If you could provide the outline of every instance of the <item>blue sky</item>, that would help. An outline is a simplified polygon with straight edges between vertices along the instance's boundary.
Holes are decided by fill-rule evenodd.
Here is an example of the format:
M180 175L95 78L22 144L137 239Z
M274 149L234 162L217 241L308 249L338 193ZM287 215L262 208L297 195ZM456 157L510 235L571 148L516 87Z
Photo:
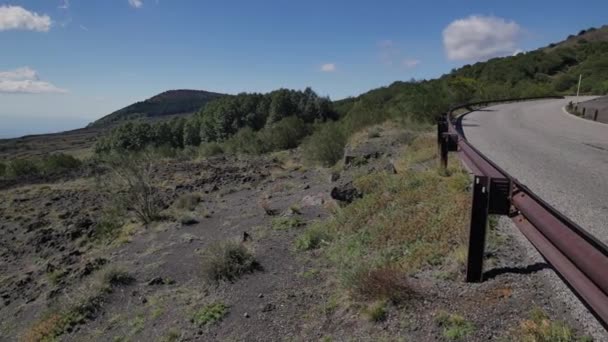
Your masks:
M608 1L588 1L584 4L561 1L342 1L247 1L143 0L13 0L0 2L0 137L76 128L135 101L142 100L168 89L189 88L231 93L247 91L266 92L280 87L299 88L310 86L319 93L337 99L358 94L394 81L436 77L461 65L495 56L533 49L562 39L585 28L608 24Z

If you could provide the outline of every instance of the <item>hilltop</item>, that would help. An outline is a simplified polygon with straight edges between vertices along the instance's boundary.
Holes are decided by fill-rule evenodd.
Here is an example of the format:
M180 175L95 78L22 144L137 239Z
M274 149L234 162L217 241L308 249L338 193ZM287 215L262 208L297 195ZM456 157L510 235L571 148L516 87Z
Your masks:
M169 90L143 101L135 103L105 116L89 125L89 127L102 127L121 122L142 118L152 118L178 114L192 113L197 111L209 102L215 99L225 96L224 94L198 90Z

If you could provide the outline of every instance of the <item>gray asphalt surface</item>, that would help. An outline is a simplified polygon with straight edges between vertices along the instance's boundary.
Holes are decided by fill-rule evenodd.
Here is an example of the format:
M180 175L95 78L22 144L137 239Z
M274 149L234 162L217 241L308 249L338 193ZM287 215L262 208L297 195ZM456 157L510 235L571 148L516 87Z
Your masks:
M608 124L594 122L565 113L562 109L572 98L562 100L544 100L497 105L468 114L463 120L463 126L466 137L473 145L513 176L517 178L545 200L602 241L608 244ZM565 309L586 328L586 332L599 341L608 341L608 333L595 319L555 273L551 270L542 270L557 301L562 302ZM500 224L511 226L514 237L527 247L530 263L541 262L542 258L506 216L500 220ZM590 99L581 97L581 101Z
M608 244L608 125L589 121L565 113L562 109L572 98L562 100L542 100L498 105L468 114L463 120L463 126L466 137L473 145L513 176L525 184L545 200L602 241Z

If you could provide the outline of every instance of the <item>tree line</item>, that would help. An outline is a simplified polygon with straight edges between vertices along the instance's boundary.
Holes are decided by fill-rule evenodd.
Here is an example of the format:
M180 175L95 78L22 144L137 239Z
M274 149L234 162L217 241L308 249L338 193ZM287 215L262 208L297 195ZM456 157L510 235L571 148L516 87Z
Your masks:
M329 98L319 96L311 88L302 91L280 89L266 94L244 93L234 96L223 97L210 102L190 118L175 118L171 120L154 123L131 121L114 129L108 134L98 140L95 148L98 153L108 152L113 150L126 151L138 151L148 147L160 147L183 148L189 146L198 146L202 143L226 142L240 131L240 137L253 135L271 145L275 142L267 140L286 138L286 134L280 135L280 131L288 132L297 140L308 130L309 126L318 123L337 119L337 115Z

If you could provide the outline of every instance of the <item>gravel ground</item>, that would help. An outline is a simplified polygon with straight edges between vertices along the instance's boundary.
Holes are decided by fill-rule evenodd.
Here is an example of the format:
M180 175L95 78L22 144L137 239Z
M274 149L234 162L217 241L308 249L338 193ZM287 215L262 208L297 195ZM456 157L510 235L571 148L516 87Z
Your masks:
M562 109L571 99L561 100L545 100L497 105L467 115L462 122L468 140L505 170L528 186L545 200L604 242L608 242L608 206L606 202L608 188L608 125L587 121L565 113ZM559 300L572 309L574 316L599 340L608 340L608 335L552 270L544 270L547 281ZM513 233L521 243L526 245L532 263L543 259L513 225ZM511 224L506 218L504 224Z

